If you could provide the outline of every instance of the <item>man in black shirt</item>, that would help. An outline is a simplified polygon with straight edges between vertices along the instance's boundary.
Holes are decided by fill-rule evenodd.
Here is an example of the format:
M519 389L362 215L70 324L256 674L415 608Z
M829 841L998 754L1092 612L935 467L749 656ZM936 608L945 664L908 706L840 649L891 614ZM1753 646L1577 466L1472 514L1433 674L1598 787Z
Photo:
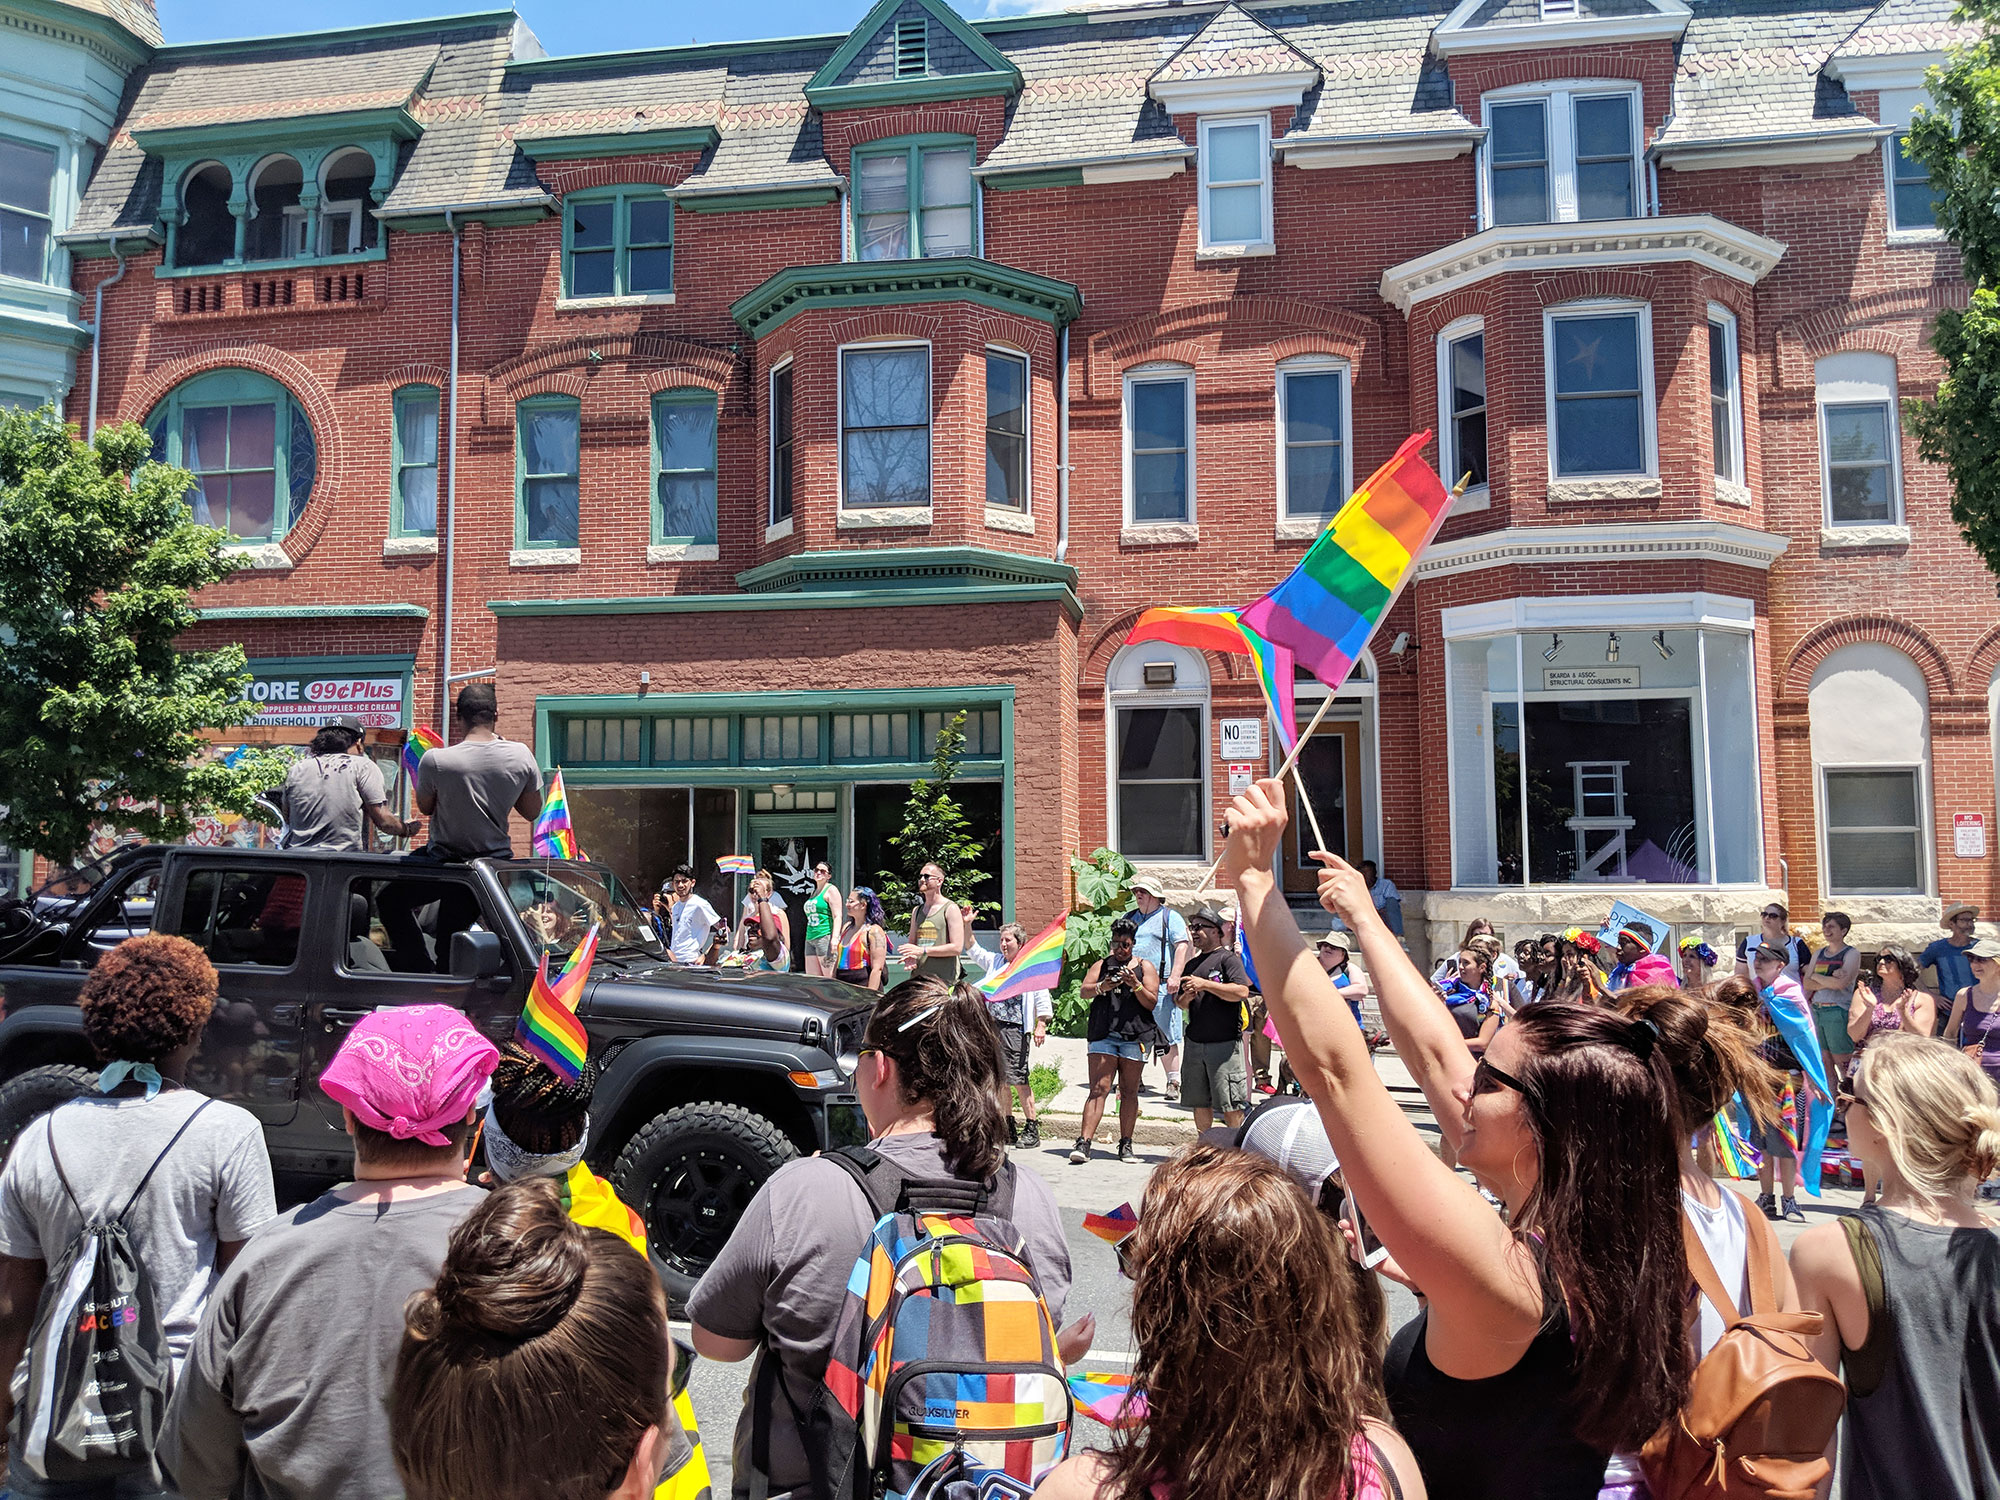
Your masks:
M1183 1101L1192 1106L1198 1131L1211 1128L1217 1108L1228 1126L1240 1126L1247 1103L1247 1078L1243 1052L1244 1004L1251 992L1240 956L1224 946L1222 918L1212 907L1202 906L1187 921L1196 951L1186 965L1176 1000L1187 1012L1183 1065Z

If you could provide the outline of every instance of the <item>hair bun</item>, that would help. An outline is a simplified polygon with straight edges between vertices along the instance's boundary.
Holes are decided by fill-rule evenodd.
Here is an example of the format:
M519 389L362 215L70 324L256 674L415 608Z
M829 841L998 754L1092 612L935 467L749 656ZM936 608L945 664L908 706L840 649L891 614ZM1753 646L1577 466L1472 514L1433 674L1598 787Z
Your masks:
M1967 1148L1967 1168L1975 1180L1982 1182L2000 1168L2000 1106L1982 1102L1968 1112L1967 1120L1971 1127L1971 1136Z
M527 1341L556 1328L575 1303L590 1263L586 1232L564 1212L554 1182L534 1177L498 1189L483 1211L454 1232L441 1274L427 1301L413 1300L408 1316L412 1329L431 1337Z

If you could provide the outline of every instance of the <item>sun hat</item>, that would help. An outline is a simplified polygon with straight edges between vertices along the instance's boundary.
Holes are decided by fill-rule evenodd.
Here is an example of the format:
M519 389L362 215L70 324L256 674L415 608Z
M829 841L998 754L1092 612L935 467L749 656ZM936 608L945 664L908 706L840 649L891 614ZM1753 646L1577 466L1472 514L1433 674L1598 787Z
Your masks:
M1250 1115L1239 1131L1236 1144L1241 1149L1265 1156L1299 1183L1315 1202L1327 1178L1339 1167L1318 1110L1307 1098L1289 1098L1269 1101Z
M357 1023L320 1079L320 1088L364 1124L399 1139L415 1139L437 1148L451 1144L440 1128L465 1118L495 1068L499 1054L494 1044L478 1032L464 1013L445 1005L382 1006Z
M1968 912L1977 915L1979 908L1976 903L1960 902L1947 905L1940 914L1939 925L1947 930L1956 915Z
M1989 937L1979 939L1964 950L1967 956L1990 960L2000 959L2000 941Z
M1142 891L1163 900L1165 896L1164 886L1155 876L1141 874L1134 876L1128 883L1128 888L1134 892Z
M1336 948L1351 956L1352 952L1348 939L1348 935L1344 930L1334 929L1316 938L1316 946Z

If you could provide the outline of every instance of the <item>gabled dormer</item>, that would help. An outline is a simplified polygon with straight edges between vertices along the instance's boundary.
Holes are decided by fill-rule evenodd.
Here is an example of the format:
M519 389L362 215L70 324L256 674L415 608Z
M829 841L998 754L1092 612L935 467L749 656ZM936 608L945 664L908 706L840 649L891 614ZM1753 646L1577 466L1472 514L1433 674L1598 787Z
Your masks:
M1626 44L1655 41L1679 42L1693 12L1682 0L1462 0L1432 35L1432 50L1442 58L1494 53Z
M880 0L804 87L807 100L821 111L1012 96L1021 88L1021 73L1009 59L940 0Z

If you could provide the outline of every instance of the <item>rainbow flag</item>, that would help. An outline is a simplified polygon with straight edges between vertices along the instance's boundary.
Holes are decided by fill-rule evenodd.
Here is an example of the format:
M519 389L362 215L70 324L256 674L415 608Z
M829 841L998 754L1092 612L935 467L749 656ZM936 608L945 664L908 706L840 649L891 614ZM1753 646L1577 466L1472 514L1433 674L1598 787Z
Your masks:
M575 948L553 983L548 976L548 954L545 950L527 1002L515 1030L515 1040L547 1066L571 1082L580 1078L588 1059L588 1036L576 1013L598 941L598 929L594 924L582 943Z
M1091 1372L1067 1375L1066 1381L1078 1408L1106 1427L1117 1428L1143 1425L1148 1407L1143 1395L1134 1395L1130 1389L1132 1377L1128 1372L1110 1373Z
M1268 640L1243 622L1240 611L1224 608L1157 606L1144 610L1127 638L1126 644L1154 639L1195 649L1250 656L1279 741L1288 753L1296 739L1295 678L1293 651Z
M400 761L403 772L411 785L415 785L421 758L431 750L442 747L443 742L440 736L420 725L415 725L408 731L400 753Z
M532 852L533 856L572 859L582 859L571 820L561 770L552 770L546 789L542 811L536 818L532 838Z
M1715 1150L1718 1163L1729 1176L1737 1180L1743 1180L1755 1177L1762 1161L1761 1153L1740 1135L1726 1108L1716 1116L1713 1125Z
M716 862L719 873L735 875L755 875L757 866L750 856L741 854L719 856Z
M1021 948L1012 961L975 985L989 1003L1010 1000L1030 991L1053 989L1060 980L1067 915L1061 916Z
M1427 431L1409 438L1387 462L1357 488L1288 577L1263 598L1241 611L1241 624L1275 645L1289 649L1326 688L1337 691L1449 512L1452 496L1419 454L1432 435Z
M1120 1205L1107 1214L1087 1214L1083 1223L1084 1229L1108 1243L1115 1244L1137 1228L1139 1219L1129 1202Z

